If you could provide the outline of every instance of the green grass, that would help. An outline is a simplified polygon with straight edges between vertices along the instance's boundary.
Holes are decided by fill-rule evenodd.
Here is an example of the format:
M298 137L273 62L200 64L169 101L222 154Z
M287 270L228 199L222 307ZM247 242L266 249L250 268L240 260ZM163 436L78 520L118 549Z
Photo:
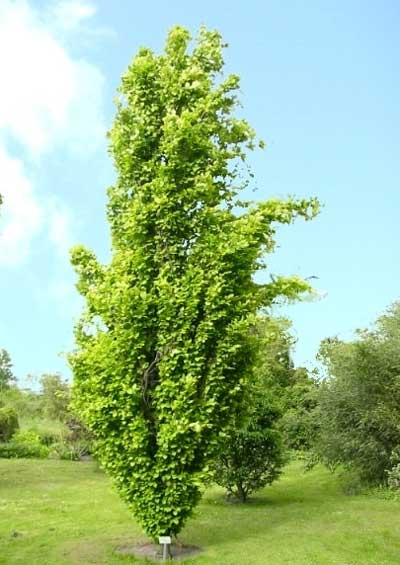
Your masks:
M400 502L373 495L344 496L338 479L320 467L304 474L299 463L290 466L282 479L260 493L248 505L226 504L222 490L216 488L208 491L199 507L180 537L183 542L201 546L205 550L201 556L186 562L195 565L339 565L368 564L383 565L400 563ZM0 460L0 563L31 565L94 564L142 563L135 558L119 556L115 552L116 546L145 540L140 528L112 490L106 477L96 469L96 464L45 460Z

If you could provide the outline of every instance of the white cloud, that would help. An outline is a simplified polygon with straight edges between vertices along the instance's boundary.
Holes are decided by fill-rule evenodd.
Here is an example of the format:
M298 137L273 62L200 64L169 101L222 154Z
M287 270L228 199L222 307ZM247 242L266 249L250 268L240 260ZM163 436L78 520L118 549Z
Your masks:
M32 181L35 176L35 167L41 164L45 155L57 149L86 155L104 145L105 129L102 108L102 96L104 77L98 68L85 60L73 58L64 44L63 37L59 32L60 17L65 29L70 33L95 13L94 5L85 2L73 1L53 4L51 12L41 12L32 8L26 0L0 0L0 170L0 191L5 201L0 211L0 265L16 265L25 260L29 252L31 240L43 229L48 229L48 236L58 253L69 239L68 232L71 222L67 220L67 213L58 211L47 224L43 224L42 217L51 204L39 195ZM10 146L18 149L17 157L8 151Z
M0 192L3 197L3 203L0 209L0 266L15 266L25 261L29 253L31 240L40 229L43 224L43 212L33 193L32 185L23 170L23 166L20 160L8 156L0 145Z
M92 17L96 12L96 8L92 3L82 2L75 0L70 1L61 1L52 6L50 12L55 21L56 25L61 28L69 30L78 27L82 21Z
M59 138L64 141L70 151L76 154L89 154L104 146L106 138L106 129L104 119L101 95L103 91L104 78L97 68L82 59L74 64L73 85L73 90L74 94L70 99L65 127L59 133Z
M81 147L85 146L88 135L93 135L93 139L100 139L104 130L101 107L102 103L101 96L104 77L96 67L83 60L74 60L68 53L53 33L51 28L47 28L36 12L31 9L25 1L10 2L9 0L2 0L0 11L0 68L2 88L0 90L0 127L26 147L35 157L61 142L69 142L71 147L76 147L76 142L82 140Z
M73 223L71 210L61 203L62 202L53 201L49 207L48 218L48 231L49 239L60 257L65 259L67 257L73 242L72 236L73 228Z
M48 146L54 133L65 125L68 106L73 94L73 63L49 33L41 29L35 18L35 14L30 10L25 2L10 3L6 0L2 5L0 12L0 69L2 81L2 87L0 91L0 128L4 129L33 153L38 154Z

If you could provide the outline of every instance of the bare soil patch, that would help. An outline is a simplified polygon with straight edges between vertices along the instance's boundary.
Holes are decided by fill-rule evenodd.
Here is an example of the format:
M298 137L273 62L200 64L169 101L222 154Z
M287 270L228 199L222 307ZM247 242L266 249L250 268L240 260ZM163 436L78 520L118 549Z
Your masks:
M155 562L162 562L162 548L160 545L149 543L144 544L133 544L121 546L117 548L117 553L124 555L132 555L143 559L147 558ZM181 544L172 544L170 548L170 558L173 561L181 561L186 559L195 557L203 551L199 547Z

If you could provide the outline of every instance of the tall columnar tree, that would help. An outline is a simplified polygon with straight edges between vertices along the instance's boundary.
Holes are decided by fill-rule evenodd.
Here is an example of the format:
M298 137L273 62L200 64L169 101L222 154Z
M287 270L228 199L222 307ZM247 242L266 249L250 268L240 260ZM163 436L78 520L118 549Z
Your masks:
M222 40L219 33L202 29L192 49L188 31L177 26L169 33L164 54L157 56L147 48L141 48L122 79L114 124L109 136L118 179L108 192L108 215L112 240L112 257L109 265L100 265L92 252L79 245L72 250L72 262L79 276L78 289L88 305L76 330L76 349L70 358L74 373L75 406L96 436L100 459L149 535L177 534L200 498L202 473L231 415L240 404L247 366L251 366L251 349L241 337L252 324L257 309L272 304L278 295L295 298L310 287L299 278L276 278L268 284L257 284L252 278L264 253L273 251L276 223L291 223L298 215L310 220L317 212L317 200L271 200L239 210L238 194L243 185L245 153L255 147L255 134L246 121L235 117L239 79L232 74L223 80Z

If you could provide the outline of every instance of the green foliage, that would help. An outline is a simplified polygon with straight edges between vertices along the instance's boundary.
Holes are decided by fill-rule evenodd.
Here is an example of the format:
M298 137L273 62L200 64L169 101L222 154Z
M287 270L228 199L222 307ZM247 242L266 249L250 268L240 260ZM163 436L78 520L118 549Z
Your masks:
M22 431L15 433L8 443L0 444L0 458L47 458L50 451L48 447L42 444L39 434L31 429L27 431Z
M279 428L283 435L285 445L289 448L299 453L309 452L312 448L319 428L318 411L318 406L319 382L315 376L307 371L307 369L301 368L292 369L290 374L291 378L289 383L285 388L281 397L283 404L283 414L279 424Z
M394 450L391 455L390 460L391 468L387 472L387 480L389 488L396 491L400 491L400 446Z
M15 377L12 371L12 364L10 356L8 352L4 349L0 349L0 392L10 387L15 381Z
M16 411L20 419L32 419L41 418L43 415L42 399L40 394L31 390L21 389L14 385L0 392L0 404L12 406Z
M78 461L82 459L82 457L89 454L91 448L90 444L86 441L82 440L78 440L72 441L65 438L61 438L61 440L51 446L51 456L63 460L67 460Z
M80 419L76 415L70 414L65 423L68 431L67 436L69 441L83 441L89 444L94 440L93 434L90 431Z
M252 350L253 364L242 401L241 410L222 440L219 452L212 466L214 482L226 488L228 495L245 502L251 493L273 482L279 475L285 459L281 433L278 427L285 405L283 398L290 380L290 373L293 369L289 354L292 339L287 331L289 324L287 320L258 316L255 325L243 337L248 350Z
M44 414L49 418L53 419L57 419L61 421L65 421L69 414L70 390L69 384L63 380L60 374L43 374L40 379L41 389L41 394Z
M49 447L59 442L60 438L60 433L48 430L42 430L35 428L34 430L38 435L42 444L48 447Z
M396 303L378 320L374 329L370 331L359 331L356 340L350 343L343 342L335 338L326 340L321 344L320 355L328 371L328 378L321 386L319 411L320 431L315 450L323 461L333 467L340 464L356 470L362 480L371 483L384 483L387 479L387 471L392 468L391 456L393 451L399 448L400 444L400 303Z
M109 265L100 265L93 253L80 245L72 250L72 261L79 278L77 286L88 307L76 329L76 349L70 359L74 375L74 406L95 435L101 462L150 536L178 533L200 498L203 471L232 415L240 409L243 384L252 366L252 354L242 340L259 308L271 305L279 296L293 299L310 290L309 284L297 277L279 277L266 284L257 284L252 276L261 265L262 254L274 251L276 224L292 222L298 216L311 220L319 210L317 200L272 200L241 208L236 196L243 187L245 152L255 147L255 134L247 122L234 116L239 80L234 74L222 79L222 40L219 33L202 29L194 48L189 49L190 35L185 29L177 27L170 32L163 55L157 56L147 48L141 49L122 78L114 126L110 132L111 152L119 175L116 184L109 189L108 214L112 240L112 258Z
M230 494L245 502L249 494L273 482L279 475L286 458L284 447L300 451L309 450L314 433L314 427L317 386L316 382L304 368L295 369L291 360L291 349L295 341L289 332L290 322L285 319L259 316L249 335L243 338L251 341L254 355L252 374L246 390L247 415L244 422L236 421L221 444L221 449L214 465L214 480L227 489Z
M66 460L79 460L84 456L91 454L93 450L93 436L83 423L75 416L70 415L66 421L66 431L58 435L58 440L53 444L51 453L53 457Z
M278 407L281 413L281 417L277 425L282 434L285 447L298 452L308 451L313 443L317 427L315 412L318 400L318 380L304 368L295 368L291 358L291 354L295 341L289 331L291 323L286 319L263 316L259 318L255 329L257 341L257 354L254 369L254 378L262 382L262 386L274 400L274 404Z
M253 402L249 411L248 418L244 425L237 425L227 432L218 455L213 466L213 478L216 483L226 489L229 496L233 496L242 502L246 502L250 494L273 482L281 474L282 466L286 462L281 435L275 427L281 413L274 406L273 399L260 389L253 397Z
M14 434L19 428L19 424L18 417L17 413L13 407L5 406L0 409L0 442L5 442L9 441Z
M283 434L285 446L298 453L299 456L309 452L313 447L318 428L318 420L316 411L309 411L300 407L289 409L282 417L279 423L279 428Z

